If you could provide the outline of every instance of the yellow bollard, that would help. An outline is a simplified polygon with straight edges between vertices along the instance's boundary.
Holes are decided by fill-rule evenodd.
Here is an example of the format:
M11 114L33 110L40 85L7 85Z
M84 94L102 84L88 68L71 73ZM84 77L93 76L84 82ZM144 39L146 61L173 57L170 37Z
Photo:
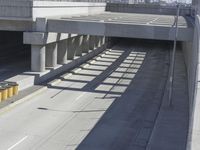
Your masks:
M19 90L19 85L15 82L8 82L8 83L12 88L13 92L12 90L13 94L12 92L13 95L17 95Z
M15 82L6 82L8 85L12 87L12 91L10 91L10 93L13 97L14 96L18 94L19 85Z
M17 95L19 90L19 85L17 84L13 86L13 95Z
M7 99L8 99L8 90L5 88L1 88L1 100L3 101Z
M2 91L0 89L0 103L2 100Z
M13 87L9 85L7 86L8 94L8 98L11 98L13 95Z

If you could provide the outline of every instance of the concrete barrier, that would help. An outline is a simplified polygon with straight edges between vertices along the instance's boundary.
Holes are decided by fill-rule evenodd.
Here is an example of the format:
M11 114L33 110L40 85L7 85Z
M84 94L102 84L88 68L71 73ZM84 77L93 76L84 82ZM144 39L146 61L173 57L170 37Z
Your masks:
M200 17L198 14L196 17L195 29L194 33L194 37L193 42L187 42L183 43L183 50L185 58L186 66L187 66L188 78L189 99L190 101L189 100L190 115L189 113L190 119L190 124L188 136L187 150L199 150L200 148L199 142L200 138L200 108L199 110L200 106L200 56L199 58L200 50L200 41L199 43L200 37Z

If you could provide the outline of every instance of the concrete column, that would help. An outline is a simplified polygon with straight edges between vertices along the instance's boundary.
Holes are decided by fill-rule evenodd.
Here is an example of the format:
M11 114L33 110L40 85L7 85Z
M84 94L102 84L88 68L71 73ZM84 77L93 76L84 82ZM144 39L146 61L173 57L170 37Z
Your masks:
M76 37L75 38L75 55L78 56L82 56L83 42L83 35L81 35Z
M75 44L75 38L70 38L68 39L68 43L67 56L68 61L69 60L73 60L75 55L75 46L76 42Z
M95 49L98 48L98 36L95 36Z
M89 41L89 48L90 50L94 50L95 48L95 36L91 36L90 34Z
M57 49L58 55L58 64L65 64L67 60L67 51L68 45L67 47L68 43L68 40L61 40L63 41L59 41L58 44L58 51Z
M106 37L104 35L102 38L102 45L105 45L106 41Z
M53 68L57 66L57 43L55 42L53 43L49 43L51 44L46 45L46 67L52 67Z
M89 47L89 35L84 35L83 38L83 50L81 50L85 53L89 53L88 52L90 48Z
M100 43L101 37L100 36L96 36L95 39L95 47L98 48L101 46L101 41Z
M109 49L112 48L112 39L109 37L107 37L106 39L107 45L108 50Z
M103 44L103 36L100 36L99 39L99 46L100 48Z
M41 72L45 71L45 46L43 45L31 45L31 71L36 72Z

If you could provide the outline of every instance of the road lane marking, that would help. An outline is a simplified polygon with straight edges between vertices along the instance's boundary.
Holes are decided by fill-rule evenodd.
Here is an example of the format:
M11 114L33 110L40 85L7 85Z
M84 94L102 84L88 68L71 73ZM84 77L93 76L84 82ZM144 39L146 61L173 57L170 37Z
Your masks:
M26 136L12 146L7 149L10 150L11 150L21 143L29 137L27 136Z
M83 93L76 98L75 101L79 100L79 99L85 95L86 93L85 92Z

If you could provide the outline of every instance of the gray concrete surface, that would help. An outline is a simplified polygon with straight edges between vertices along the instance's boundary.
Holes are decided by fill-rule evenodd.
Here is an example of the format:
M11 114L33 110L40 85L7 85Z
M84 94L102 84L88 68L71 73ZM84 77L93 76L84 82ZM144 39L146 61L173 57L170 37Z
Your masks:
M105 53L84 65L71 75L64 75L58 78L61 82L51 86L44 92L39 94L28 101L19 105L11 110L0 115L0 129L1 133L0 140L0 149L14 149L25 150L29 149L40 150L54 150L61 149L65 150L72 149L104 149L118 149L122 150L126 149L143 150L147 145L161 106L163 96L165 89L169 64L169 43L163 44L140 41L133 44L127 44L116 46L109 50ZM177 77L178 82L177 86L180 86L186 82L185 80L180 80ZM174 145L174 141L169 139L169 145ZM185 139L187 135L182 134L181 139ZM177 134L185 132L180 129ZM164 131L162 130L163 136L168 134ZM180 60L180 67L184 66ZM183 116L181 116L183 120L188 119ZM184 142L180 142L179 145L184 145ZM184 120L182 125L187 125Z
M176 55L176 59L174 85L173 90L174 90L172 102L173 103L172 107L168 107L169 103L168 96L168 89L167 87L166 92L163 97L163 102L155 124L154 129L147 147L147 150L186 150L187 144L187 140L189 128L189 98L188 94L187 73L186 67L185 65L183 52L179 49L178 48Z
M16 0L2 0L0 3L1 10L0 13L0 17L5 19L18 20L34 20L39 17L60 16L68 14L69 15L89 14L102 12L106 10L105 9L106 4L104 3L100 3L82 2L78 2L50 1L46 0L42 1L34 0L35 1L23 0L18 1Z
M69 16L76 16L82 14L88 15L91 14L101 13L105 11L106 4L104 3L79 2L54 1L50 1L46 0L42 1L33 0L35 1L23 0L1 0L0 3L0 30L7 31L34 31L36 30L36 26L35 22L36 18L41 18L60 16L66 15Z
M184 51L187 68L188 74L188 85L190 100L190 105L189 103L190 111L190 126L188 136L188 150L196 150L200 149L199 141L200 137L200 129L199 114L200 116L199 108L199 104L200 96L199 98L200 89L199 91L200 71L199 63L200 55L199 57L200 51L199 47L200 25L200 20L199 15L196 16L195 31L194 38L193 42L188 43L184 43Z
M153 4L138 4L140 5L132 4L124 4L108 3L106 7L106 11L116 12L120 12L125 13L123 12L130 13L135 13L150 14L154 14L171 15L176 15L176 6L164 6ZM184 16L189 15L190 15L191 11L191 9L190 7L186 7L182 6L180 13L180 14Z
M152 15L148 14L126 13L120 13L106 12L99 14L86 16L72 17L62 17L58 19L54 19L48 18L46 28L43 32L71 33L81 34L85 34L103 36L117 37L138 38L148 39L167 40L174 40L174 35L175 29L173 28L174 24L174 16L166 15ZM192 41L193 37L193 28L191 22L184 17L180 15L178 25L179 29L178 40L181 41Z

